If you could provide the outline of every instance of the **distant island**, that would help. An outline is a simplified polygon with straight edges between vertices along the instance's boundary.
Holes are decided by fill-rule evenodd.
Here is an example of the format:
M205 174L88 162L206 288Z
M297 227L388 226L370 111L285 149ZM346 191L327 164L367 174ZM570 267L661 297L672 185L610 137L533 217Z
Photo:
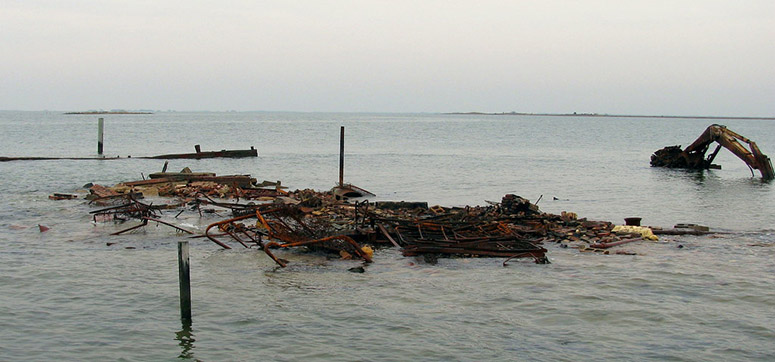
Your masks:
M115 114L128 114L132 115L143 114L153 114L153 112L147 111L136 111L114 110L109 111L93 111L71 112L66 112L63 114L70 115L94 115Z
M628 118L656 118L679 119L722 119L763 120L775 120L775 117L735 117L713 116L682 116L660 115L622 115L610 114L588 113L535 113L513 112L487 113L489 112L449 112L442 114L453 115L474 115L497 116L511 115L530 116L542 116L565 117L605 117Z

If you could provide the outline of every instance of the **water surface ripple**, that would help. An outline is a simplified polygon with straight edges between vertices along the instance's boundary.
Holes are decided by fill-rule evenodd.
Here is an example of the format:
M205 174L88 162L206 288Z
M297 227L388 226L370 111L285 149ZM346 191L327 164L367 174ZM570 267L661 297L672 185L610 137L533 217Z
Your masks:
M179 317L176 248L182 237L167 228L151 226L120 236L108 235L128 225L92 224L84 201L49 201L52 192L75 192L88 182L113 184L161 170L161 160L2 162L0 170L0 360L342 360L744 360L775 360L775 287L774 184L754 178L743 163L727 152L718 155L722 170L690 172L649 168L649 154L662 146L691 143L710 122L701 120L406 114L232 113L182 113L106 116L105 150L109 155L134 156L186 152L199 143L204 150L259 148L258 159L170 161L170 168L231 174L249 173L261 180L279 180L293 188L329 189L337 179L339 125L347 126L346 179L388 200L417 200L444 205L477 205L513 192L536 202L546 212L574 211L583 217L621 222L624 217L641 216L645 224L668 227L676 223L699 223L730 232L712 237L665 237L661 243L629 244L637 256L588 254L547 244L552 265L513 262L503 268L501 259L441 259L437 265L401 256L399 250L380 249L362 275L346 271L361 264L291 251L284 255L292 264L281 270L257 250L222 250L206 240L192 239L193 326L183 326ZM68 116L53 112L0 112L0 156L95 156L97 116ZM731 120L721 123L755 140L766 154L775 155L775 130L769 121ZM184 213L180 220L200 229L218 217ZM52 228L40 234L38 223Z

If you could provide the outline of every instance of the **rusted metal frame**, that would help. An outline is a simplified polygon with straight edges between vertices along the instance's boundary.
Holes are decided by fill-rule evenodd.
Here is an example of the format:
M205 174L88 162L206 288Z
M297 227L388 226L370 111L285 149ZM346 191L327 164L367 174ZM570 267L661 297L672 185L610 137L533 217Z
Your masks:
M256 211L255 215L260 223L266 228L267 231L271 236L272 230L270 226L260 211L261 210L256 210Z
M268 210L263 212L263 213L256 209L256 213L259 219L269 232L269 237L276 237L272 234L276 233L264 216L265 215L278 214L284 211L288 211L287 209L279 208ZM314 231L313 231L304 223L297 217L293 215L288 214L284 215L291 218L304 228L308 232L312 235L314 235ZM282 217L279 216L272 219L274 223L275 222L280 224L286 228L286 230L295 230L282 220Z
M292 234L293 229L292 229L285 224L281 222L277 219L263 219L263 225L267 230L267 236L288 243L297 241L304 236L298 236L294 237ZM283 228L276 226L278 225L283 226Z
M263 248L262 242L261 244L255 237L251 236L248 232L249 229L245 228L242 224L233 224L234 228L239 232L247 237L251 241L256 244ZM245 247L250 248L242 239L239 235L227 229L225 232Z
M262 246L264 251L264 252L281 267L286 267L287 263L284 262L276 257L269 249L274 246L283 247L290 247L297 244L302 245L305 243L309 244L317 242L325 242L327 238L304 242L292 241L286 235L282 235L275 231L275 228L271 226L269 221L264 216L264 214L278 213L282 211L282 209L279 208L266 211L262 214L259 210L256 210L256 215L260 223L266 228L268 237L287 242L283 244L276 242L270 242ZM361 247L350 238L346 237L355 244L356 254L357 254L369 262L372 260L359 248ZM313 232L300 220L296 219L296 221L311 233ZM272 220L281 223L290 230L292 230L289 226L280 220Z
M498 225L498 230L499 230L503 233L509 235L515 235L516 237L516 231L508 226L504 223L500 221L499 221L497 225Z
M218 245L226 249L232 249L228 245L218 240L212 235L210 234L210 230L214 227L219 227L223 225L250 218L256 217L256 215L250 214L249 215L245 215L221 221L211 224L206 228L205 233L206 237Z
M334 236L331 236L319 239L295 242L282 244L277 245L283 248L303 246L314 244L322 243L334 240L341 240L351 245L355 248L355 253L367 262L372 262L372 259L363 251L361 246L351 238L345 235L338 235Z
M258 245L259 247L263 247L263 245L261 241L261 234L253 230L254 236L247 232L251 229L246 228L242 225L238 225L238 231L239 231L247 237L254 243ZM255 234L259 236L257 240L255 237Z
M271 253L270 248L275 247L287 248L292 247L309 245L317 243L321 243L337 239L344 240L354 246L355 250L355 253L367 262L372 262L372 260L361 248L354 240L346 236L334 236L326 238L300 242L282 244L277 242L270 242L265 245L263 249L267 255L275 261L280 267L287 267L286 263L279 259Z
M294 230L283 221L281 215L280 217L279 215L272 219L273 222L278 223L285 227L288 230ZM268 211L264 212L265 215L278 214L283 210L280 209L275 209ZM257 209L256 212L260 212Z
M289 212L289 211L291 211L286 209L289 213L286 216L294 220L295 221L304 229L311 235L313 235L316 233L308 226L296 215ZM295 229L287 225L284 221L280 220L279 221L290 230L295 230Z
M281 267L285 267L288 265L284 261L276 257L269 249L273 246L280 246L280 244L276 242L270 242L266 244L265 244L263 248L263 251L274 261Z
M240 237L231 231L229 230L224 230L225 234L226 233L230 236L235 240L246 248L249 248L249 246L242 241Z

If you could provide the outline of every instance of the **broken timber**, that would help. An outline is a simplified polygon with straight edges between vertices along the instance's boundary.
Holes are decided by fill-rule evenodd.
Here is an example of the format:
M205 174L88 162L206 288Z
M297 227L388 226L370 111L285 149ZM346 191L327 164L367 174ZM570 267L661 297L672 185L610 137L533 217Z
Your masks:
M196 153L167 154L154 156L134 157L141 159L195 159L218 158L235 158L258 157L258 151L252 146L246 150L232 150L210 151L200 151L199 145L195 145ZM17 161L59 160L112 160L128 158L134 158L131 156L123 157L118 156L114 157L0 157L0 162Z
M151 179L126 182L122 183L126 186L143 186L173 182L184 181L192 182L196 181L211 182L228 185L235 185L244 188L250 188L256 183L256 179L248 175L217 176L213 173L156 173L150 175Z
M196 153L169 154L147 157L143 158L156 159L192 159L215 158L235 158L258 157L258 151L252 146L247 150L232 150L210 151L206 151L202 152L199 145L195 145Z

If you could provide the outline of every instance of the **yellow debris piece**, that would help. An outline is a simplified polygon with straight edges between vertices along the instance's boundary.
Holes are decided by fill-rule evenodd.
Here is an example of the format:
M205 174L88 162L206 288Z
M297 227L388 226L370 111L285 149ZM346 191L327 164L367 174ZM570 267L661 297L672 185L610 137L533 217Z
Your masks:
M369 246L363 246L361 249L364 253L368 255L369 258L372 258L374 253L374 250Z
M656 241L659 240L657 236L653 234L653 232L650 228L646 227L639 226L621 225L615 225L611 232L618 233L632 233L639 234L645 239Z
M361 249L364 253L368 255L369 258L373 258L373 256L374 252L372 248L368 246L363 246ZM339 253L342 259L349 260L353 258L353 257L349 252L342 250Z

